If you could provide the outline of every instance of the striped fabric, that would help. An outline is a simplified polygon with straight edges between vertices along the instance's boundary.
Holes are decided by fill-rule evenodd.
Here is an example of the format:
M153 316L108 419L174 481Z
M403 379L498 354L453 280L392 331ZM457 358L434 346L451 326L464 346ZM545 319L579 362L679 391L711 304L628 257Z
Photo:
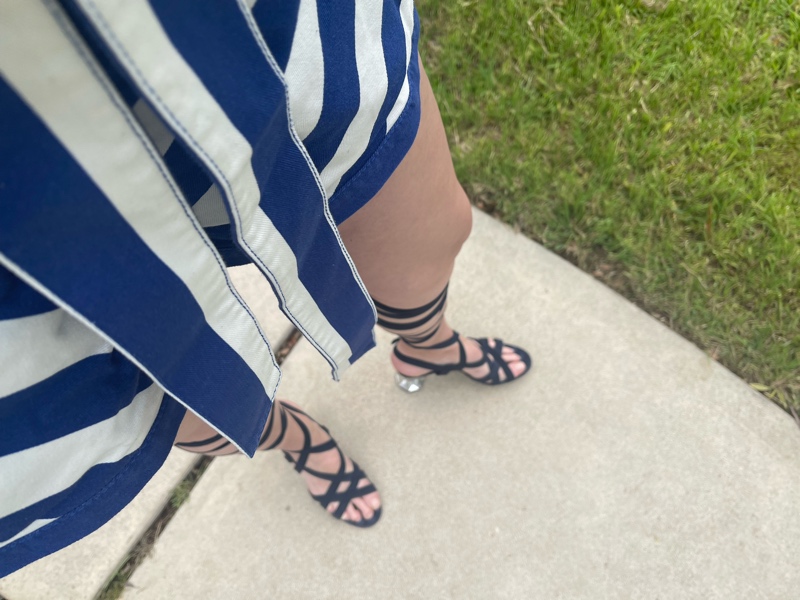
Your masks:
M412 0L308 0L194 3L171 0L5 0L0 5L0 434L0 577L72 542L98 527L129 502L165 460L185 409L191 410L252 457L281 377L267 338L228 277L225 266L254 262L269 281L285 314L329 362L335 378L373 345L374 307L335 228L379 191L410 147L419 121L417 38L418 26Z

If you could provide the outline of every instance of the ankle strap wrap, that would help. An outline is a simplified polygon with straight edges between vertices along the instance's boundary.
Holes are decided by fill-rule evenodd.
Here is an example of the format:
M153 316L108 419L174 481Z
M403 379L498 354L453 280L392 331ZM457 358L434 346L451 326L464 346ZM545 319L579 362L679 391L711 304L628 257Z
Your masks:
M374 300L378 316L377 322L381 327L399 335L401 339L411 346L421 348L420 344L432 338L438 331L443 319L449 284L436 298L422 306L414 308L404 309L389 306Z

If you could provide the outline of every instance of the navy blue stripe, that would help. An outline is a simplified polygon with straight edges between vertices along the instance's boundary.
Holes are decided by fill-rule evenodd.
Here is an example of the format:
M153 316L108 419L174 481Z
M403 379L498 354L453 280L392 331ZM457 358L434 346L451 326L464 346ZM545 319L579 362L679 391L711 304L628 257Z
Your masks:
M253 146L252 166L262 195L260 204L296 255L300 280L319 305L331 325L348 341L356 357L372 347L372 311L367 299L356 283L344 258L336 262L331 257L342 256L341 248L324 215L322 199L313 175L289 134L283 85L270 68L238 10L232 3L205 3L202 10L182 2L163 1L155 3L157 13L170 39L234 123Z
M5 576L31 562L58 550L80 539L98 528L126 506L132 500L159 469L168 455L185 411L183 407L169 397L165 397L155 421L143 444L137 451L115 463L95 466L69 489L0 520L0 540L7 540L36 519L60 517L55 521L5 546L0 549L0 578Z
M408 69L408 74L410 87L408 103L398 119L381 144L368 158L356 173L348 175L349 179L343 180L329 201L331 213L337 224L341 224L365 204L376 194L389 178L412 145L418 129L420 117L419 80L420 75L419 70L417 46L419 31L419 20L415 11L415 27L412 39L412 53Z
M261 205L296 255L300 280L321 308L329 322L350 345L354 360L373 346L372 329L374 325L372 310L366 297L356 283L342 255L342 251L322 211L322 202L303 192L315 186L312 172L295 168L293 178L287 178L280 164L290 160L299 161L303 159L297 148L287 135L272 143L269 158L262 151L253 161L254 169L262 191ZM277 130L284 130L288 125L286 113L281 112L272 119ZM339 256L338 263L333 260Z
M93 54L128 106L133 106L139 98L137 91L130 83L119 68L116 58L109 52L101 38L97 34L74 0L57 0L67 14L73 24Z
M299 0L261 0L252 8L252 14L264 38L281 70L285 72L290 54L298 17L299 5Z
M14 536L37 519L49 519L56 518L73 510L88 500L109 481L116 475L127 467L130 462L135 461L135 452L115 462L98 464L93 466L76 482L70 487L12 514L0 519L0 543Z
M120 65L81 10L76 6L74 0L60 0L73 23L113 84L128 106L132 107L141 97ZM190 205L195 203L211 185L211 181L205 171L182 145L172 143L163 157L165 163Z
M270 68L236 2L187 3L182 0L152 0L151 4L171 42L202 81L236 127L255 149L261 144L271 144L272 139L265 137L265 131L275 112L285 111L285 90Z
M178 143L172 143L163 157L165 164L178 185L189 205L195 204L208 190L212 184L211 180L204 170L186 149L182 141L178 137Z
M0 266L0 321L14 319L36 315L55 310L56 306L1 265ZM5 136L4 125L0 120L0 136ZM0 198L2 198L2 192L0 188Z
M75 26L113 84L128 106L132 107L141 97L118 62L73 0L60 0ZM172 143L163 157L164 162L190 205L195 203L211 185L211 181L205 171L183 145Z
M356 114L360 103L360 89L356 63L355 40L355 2L321 2L317 3L318 15L323 56L332 58L324 60L324 78L323 107L319 122L313 131L305 138L304 142L318 171L322 171L335 154L349 126Z
M234 243L231 225L222 225L204 228L205 231L212 243L220 254L224 262L227 267L239 266L253 263L252 259L240 248L238 244Z
M86 17L75 4L74 0L60 0L71 20L117 90L131 108L141 97L116 59L96 32ZM190 205L194 204L208 189L212 183L204 169L182 143L172 143L163 157L164 162Z
M3 425L3 433L0 437L0 457L50 441L110 418L130 403L134 396L153 382L119 352L114 352L88 357L62 370L45 380L0 400L0 421Z
M11 124L7 135L0 136L0 178L5 184L1 194L5 215L0 224L0 250L68 305L87 318L145 365L165 386L250 451L255 450L270 404L257 377L237 354L206 324L202 311L188 289L143 242L40 121L5 83L0 82L0 102L6 122ZM87 135L91 135L91 123L87 123ZM107 152L121 151L115 146Z
M373 128L367 148L355 163L344 175L341 180L340 185L345 184L353 175L359 171L386 137L386 120L394 105L400 92L406 76L406 49L404 29L400 13L394 5L393 0L385 0L382 15L382 45L388 82L386 97Z

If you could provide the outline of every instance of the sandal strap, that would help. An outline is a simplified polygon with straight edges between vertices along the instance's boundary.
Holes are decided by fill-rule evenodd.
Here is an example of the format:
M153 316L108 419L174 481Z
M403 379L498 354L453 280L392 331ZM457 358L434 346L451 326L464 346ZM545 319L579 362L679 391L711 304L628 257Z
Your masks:
M444 310L447 300L448 285L432 300L421 306L413 308L400 308L389 306L373 300L376 308L378 325L390 331L398 333L404 341L416 347L435 336L443 321L444 315Z
M498 338L473 338L480 346L484 354L484 360L488 364L490 371L485 377L477 378L465 373L464 374L476 381L490 385L495 385L507 382L512 381L525 374L529 369L531 365L530 356L522 349L512 345L506 344ZM508 363L503 357L502 352L505 347L507 347L514 351L520 361L527 367L520 375L514 375ZM500 378L500 369L505 374L505 378ZM490 345L490 339L495 345Z
M450 346L456 343L461 344L460 339L459 333L454 331L452 336L446 340L438 343L431 346L425 346L424 349L442 349ZM414 347L419 347L412 344L408 344Z
M358 487L358 483L367 476L353 460L353 470L348 473L342 473L340 469L339 477L333 480L325 493L311 496L325 508L333 502L338 502L338 506L332 515L337 518L341 518L350 502L355 499L377 491L372 483L370 483L362 487ZM343 490L338 491L343 482L347 484Z
M417 348L426 348L420 344L422 344L427 341L434 337L438 332L440 323L438 323L437 326L425 334L416 336L413 338L414 342L408 341L412 338L403 338L406 343L410 346Z
M408 364L422 368L428 369L432 372L438 375L446 374L454 370L458 370L475 366L479 366L482 362L477 365L471 365L466 362L466 351L461 341L458 333L454 332L453 336L447 340L438 344L430 346L425 349L439 349L447 347L457 343L459 346L459 361L455 363L444 364L444 365L422 360L406 355L395 346L393 352L399 359Z
M420 307L409 309L400 309L383 304L373 299L375 305L378 312L384 316L391 318L397 318L402 319L420 316L434 307L437 303L441 304L442 300L446 298L449 286L449 282L440 294L430 302Z
M505 375L505 380L511 380L515 377L508 364L503 358L502 351L505 345L500 339L494 339L494 347L490 346L488 338L481 338L476 340L483 350L490 367L491 381L496 382L504 381L500 376L499 370L502 369Z
M458 333L454 332L453 336L445 341L426 348L427 349L440 349L458 342L460 352L459 361L455 363L438 364L412 357L405 354L395 346L393 352L400 360L410 365L428 369L431 374L443 375L458 370L463 372L466 376L475 381L489 385L495 385L513 380L519 377L514 374L503 355L503 349L507 347L514 351L518 359L525 364L526 368L520 376L530 368L531 363L529 355L523 350L515 346L505 344L500 338L470 338L477 342L483 355L475 362L467 362L465 348ZM485 365L488 369L488 373L480 378L464 372L464 369L474 369Z
M302 414L316 423L314 419L301 410L281 403L286 410L281 412L284 431L286 423L286 412L290 415L300 428L304 439L302 447L297 451L283 452L284 456L288 462L293 463L295 471L308 473L317 478L330 482L326 491L319 495L310 495L326 509L333 502L338 502L337 508L332 514L336 519L341 519L351 501L376 491L375 487L371 482L362 487L357 487L360 481L367 478L366 473L352 460L353 469L349 472L346 471L347 460L341 449L333 438L326 427L319 425L329 436L328 440L315 445L311 445L311 435L308 426L299 418L298 414ZM339 456L339 470L335 473L324 473L308 467L307 462L311 454L326 452L335 449ZM343 483L347 484L343 490L339 490ZM366 526L354 521L353 525ZM292 454L300 454L296 459ZM377 518L373 517L369 525Z
M308 471L306 464L309 457L313 454L325 452L338 447L332 437L325 441L316 445L312 445L310 431L304 422L294 413L290 413L293 419L300 429L304 438L302 447L296 451L289 451L292 453L299 454L298 458L294 459L285 451L284 454L290 457L290 461L295 465L295 469L298 473L305 470ZM302 413L310 419L306 413Z
M278 403L277 406L281 421L281 430L276 440L264 450L270 450L275 448L283 441L287 428L287 417L286 412L282 403ZM273 428L275 419L273 418L268 420L268 424L259 441L259 448L269 437ZM275 404L273 404L273 409L275 408Z

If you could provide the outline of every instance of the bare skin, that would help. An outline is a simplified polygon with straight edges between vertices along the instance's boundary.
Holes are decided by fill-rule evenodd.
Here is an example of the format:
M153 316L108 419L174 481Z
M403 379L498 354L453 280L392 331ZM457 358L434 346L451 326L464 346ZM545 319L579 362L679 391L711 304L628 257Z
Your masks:
M456 257L471 230L472 218L470 203L455 174L443 124L433 92L425 72L421 69L420 90L422 113L419 131L410 151L378 194L365 206L339 227L341 236L370 294L375 300L397 308L412 308L423 305L438 295L450 279ZM400 341L397 348L406 355L439 364L458 362L459 352L457 344L440 350L421 350ZM514 376L520 375L526 367L511 349L504 348L503 355ZM392 354L392 362L396 370L407 376L425 375L426 369L405 364ZM430 346L450 338L454 332L445 319L436 335L424 344ZM469 363L480 359L482 353L475 341L462 337ZM489 367L466 370L473 378L488 374Z
M176 437L176 444L190 443L215 437L215 431L188 411L182 422ZM360 498L355 498L347 508L342 518L355 522L373 517L374 512L380 505L380 496L376 492ZM329 473L337 473L340 466L339 454L335 450L311 454L306 465L313 470ZM292 418L287 418L287 430L281 443L276 448L297 456L296 452L303 446L304 436L301 429ZM225 456L239 453L231 444L215 451L211 450L221 444L219 440L203 446L193 447L192 451L213 456ZM311 443L315 445L328 440L330 436L312 419L299 415L311 434ZM305 472L300 472L310 493L316 495L324 493L329 486L329 482L317 478ZM281 404L300 408L294 404L284 400L275 400L265 429L270 428L270 423L280 412ZM271 447L280 434L280 424L276 423L267 439L258 448L265 449ZM338 508L338 503L333 502L326 509L332 513ZM352 462L347 458L346 471L352 471ZM361 488L367 484L367 480L363 479L358 484Z
M409 152L379 193L366 205L339 227L341 236L371 296L380 302L398 308L414 308L426 304L443 290L452 273L455 259L471 229L472 219L470 204L455 174L441 117L426 74L421 70L421 120L418 133ZM397 347L406 355L439 364L456 363L460 357L457 345L435 350L415 348L400 340ZM343 518L354 522L371 518L380 504L380 495L376 492L350 501ZM176 437L176 444L211 438L216 432L188 412ZM314 470L335 473L340 468L338 452L330 451L310 456L307 465ZM290 418L287 431L278 449L291 452L299 450L303 443L303 434ZM513 350L504 347L503 356L515 377L527 368ZM426 374L426 369L406 364L392 354L391 360L396 370L404 375L415 376ZM310 493L320 494L326 491L329 483L302 472ZM317 423L306 417L304 421L312 435L312 443L324 442L329 436ZM483 356L479 346L469 338L462 337L469 363L476 361ZM452 337L453 329L443 319L439 331L424 345L432 345ZM488 373L488 365L464 370L477 379ZM278 435L276 428L262 447L269 447ZM217 443L191 449L208 453ZM231 454L233 448L229 446L211 454ZM327 507L333 513L338 506L334 503ZM353 468L348 458L347 471ZM274 408L270 419L278 412Z

